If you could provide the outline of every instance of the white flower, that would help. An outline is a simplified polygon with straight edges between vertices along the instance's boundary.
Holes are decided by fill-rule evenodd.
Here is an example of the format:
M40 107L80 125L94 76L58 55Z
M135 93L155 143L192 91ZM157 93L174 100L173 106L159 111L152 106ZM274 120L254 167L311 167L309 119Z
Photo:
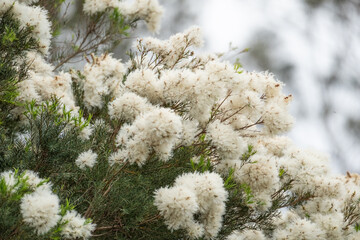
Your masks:
M31 170L26 170L24 174L24 178L26 178L27 185L28 183L31 189L36 189L39 184L45 179L40 178L37 173ZM49 188L50 190L51 185L48 183L43 183L41 187Z
M200 132L199 125L199 123L195 120L182 120L183 129L182 134L182 144L186 146L188 146L192 144L196 139L195 140L196 135Z
M84 93L84 101L85 107L90 109L95 108L103 108L103 96L110 95L115 97L121 94L123 90L122 80L125 70L124 65L118 60L114 58L109 55L102 55L98 57L94 57L94 61L92 64L88 63L85 65L83 73L86 79L82 82Z
M228 240L266 240L266 238L263 232L258 230L247 229L240 232L241 231L234 231L231 235L226 238Z
M125 83L125 87L129 90L134 92L143 97L146 97L150 102L155 103L160 102L158 101L162 99L162 94L163 89L162 82L160 82L155 73L155 72L149 69L139 69L141 70L136 70L132 72L128 75Z
M324 214L318 213L314 214L310 214L310 219L317 224L320 228L326 232L326 239L342 239L344 235L343 232L343 227L345 226L344 221L344 214L341 212L334 212L330 214Z
M222 158L226 159L235 160L240 158L242 154L246 151L247 145L240 135L231 126L223 124L218 119L208 125L207 130L206 137L205 139L210 141L213 146L217 147L219 153Z
M116 119L123 119L127 121L133 121L136 117L142 113L144 113L151 110L153 107L145 98L141 97L134 93L130 92L127 92L122 95L116 98L116 99L109 103L108 109L110 117Z
M80 154L78 157L75 161L76 165L81 169L85 169L85 167L87 167L91 168L95 165L96 161L98 155L91 150L89 150Z
M102 12L106 10L107 8L112 7L113 7L116 2L116 0L85 0L83 6L83 11L86 13L90 15L94 14L98 12Z
M62 228L61 234L64 238L69 239L79 239L77 238L87 239L91 237L91 232L95 230L96 224L88 223L87 223L85 218L81 217L75 210L72 210L67 212L60 222L65 223L66 223Z
M94 130L93 126L89 124L89 125L83 128L79 133L79 138L83 140L89 140ZM82 121L84 121L83 119Z
M0 175L0 179L2 179L4 180L7 187L7 190L8 192L10 188L11 190L12 193L15 192L18 187L19 186L15 187L15 186L18 182L17 176L14 175L16 174L12 171L10 170L8 171L2 172Z
M125 15L135 19L135 18L144 19L150 32L157 32L160 28L160 21L163 13L163 9L161 5L159 5L158 0L136 0L132 1L118 2L117 4L113 5L118 8L121 13Z
M286 224L284 228L279 228L275 229L274 233L273 238L279 240L296 240L300 239L313 240L323 240L327 239L325 233L318 225L314 223L309 220L297 218L296 218L287 224Z
M32 32L33 37L39 41L40 49L39 49L42 53L47 54L50 45L51 33L51 24L48 19L47 14L48 14L46 10L40 7L36 7L28 6L18 2L16 0L13 6L12 12L14 13L14 17L20 21L21 27L33 26L34 28Z
M294 122L294 118L287 112L287 99L282 99L279 101L268 101L264 108L264 112L262 117L264 122L265 130L272 134L276 134L285 132L290 130Z
M49 188L37 188L33 193L29 194L25 194L21 200L20 208L23 219L24 222L30 226L35 228L35 231L39 234L43 234L48 232L51 228L55 226L60 219L59 210L60 212L59 200L58 196L52 193Z
M155 191L155 199L154 203L164 218L168 228L172 230L185 229L190 237L195 238L204 236L209 239L216 237L222 225L222 217L225 212L225 202L228 195L223 185L223 180L218 174L206 172L201 174L194 172L196 173L188 173L178 177L176 179L173 187L169 187L161 188ZM196 213L200 214L202 220L198 222L193 218Z
M166 161L171 157L173 147L180 141L182 126L181 117L170 110L165 108L154 108L150 111L148 111L143 114L139 115L131 125L124 125L119 132L116 139L117 146L121 147L120 152L113 156L118 156L110 159L113 164L116 160L120 160L119 156L126 157L131 164L136 163L141 167L146 161L151 149L159 156L161 160Z

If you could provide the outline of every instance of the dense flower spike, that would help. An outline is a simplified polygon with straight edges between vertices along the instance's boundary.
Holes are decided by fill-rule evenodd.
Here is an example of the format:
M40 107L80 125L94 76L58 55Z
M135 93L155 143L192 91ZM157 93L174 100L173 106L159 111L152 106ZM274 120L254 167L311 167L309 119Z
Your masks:
M163 108L155 108L151 111L148 111L143 114L139 115L131 125L124 125L120 131L116 139L117 145L121 147L121 148L110 160L112 164L118 161L127 159L131 164L135 163L140 166L145 163L152 149L163 161L167 161L171 156L173 147L179 142L181 135L182 127L181 118L170 110Z
M117 119L122 119L126 121L133 121L136 117L142 113L144 113L153 109L155 107L148 103L147 98L143 98L138 95L131 92L127 92L122 95L116 98L116 99L109 103L108 110L109 108L109 114L112 118Z
M98 57L93 56L93 63L89 63L85 65L83 74L85 78L83 82L82 81L84 92L84 102L86 107L90 109L95 107L102 108L103 106L103 101L102 97L107 96L105 95L116 96L122 92L123 88L122 84L122 80L125 70L123 64L109 55L102 55Z
M218 120L216 120L208 125L206 139L211 140L211 144L218 148L218 152L224 160L230 159L231 160L240 158L242 154L246 151L247 146L242 138L231 126L223 124Z
M66 239L79 239L77 238L85 239L89 239L91 236L91 232L95 230L96 225L89 222L86 222L86 219L80 216L75 210L72 210L67 212L65 216L61 219L61 223L65 223L63 227L62 228L61 235Z
M91 149L80 154L76 160L75 161L76 165L81 169L85 169L87 167L91 168L96 164L97 154L92 151Z
M211 239L217 236L222 224L222 218L225 212L225 202L228 195L223 186L223 180L217 173L207 173L202 174L196 173L191 173L180 176L176 179L173 187L167 187L156 190L155 195L155 204L164 218L169 228L173 230L181 229L185 229L191 238L198 238L205 235L206 239ZM199 222L195 220L194 215L196 214L200 214L202 221Z
M58 196L52 193L49 189L45 188L38 188L32 194L27 194L22 198L20 207L24 222L35 229L38 234L43 234L49 231L53 227L55 226L60 219L60 214L59 216L60 209L59 200Z

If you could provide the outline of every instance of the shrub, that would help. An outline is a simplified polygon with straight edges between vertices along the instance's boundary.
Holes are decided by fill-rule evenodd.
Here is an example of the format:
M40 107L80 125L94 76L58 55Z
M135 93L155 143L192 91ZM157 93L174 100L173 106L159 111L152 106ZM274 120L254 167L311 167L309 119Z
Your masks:
M281 135L290 129L294 121L286 109L293 98L282 93L283 84L268 72L248 72L212 54L197 54L194 49L203 45L199 27L194 27L163 40L149 37L137 40L125 63L106 52L100 53L103 45L114 43L116 37L126 36L138 20L145 20L150 31L157 31L163 10L156 0L114 1L85 0L83 7L85 20L79 25L87 34L79 35L68 55L59 55L55 65L45 59L54 59L49 52L52 25L59 32L59 22L50 23L41 1L0 0L1 78L1 121L0 230L4 239L71 239L97 237L101 239L351 239L359 239L359 178L358 174L334 175L330 173L327 157L321 154L296 147L289 138ZM82 70L57 71L81 54L85 54L87 62ZM53 1L47 8L57 12L62 1Z

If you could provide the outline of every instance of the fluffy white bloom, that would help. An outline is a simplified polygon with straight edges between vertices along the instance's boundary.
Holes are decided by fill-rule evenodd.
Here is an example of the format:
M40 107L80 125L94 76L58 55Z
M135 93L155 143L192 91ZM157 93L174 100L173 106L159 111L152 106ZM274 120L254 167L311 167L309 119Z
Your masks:
M262 231L256 230L247 229L240 232L241 231L234 231L231 235L226 238L228 240L266 240L266 238Z
M53 66L47 63L46 62L41 55L30 51L27 55L27 62L30 66L29 67L28 78L18 83L18 86L20 94L16 99L23 102L34 100L38 102L49 100L54 96L58 97L60 101L65 107L67 111L72 111L71 114L75 116L78 112L79 107L76 106L75 99L72 88L72 76L68 73L61 72L56 76L54 75L53 70ZM22 108L17 110L19 113L22 112ZM62 108L59 112L62 113Z
M96 161L98 155L95 153L90 149L90 150L84 152L79 155L78 157L75 161L76 165L81 169L85 169L85 167L87 167L91 168L95 165Z
M114 152L109 156L108 161L110 165L111 166L115 164L124 164L126 162L127 156L125 155L125 151L118 151ZM146 161L146 160L147 159L143 160ZM146 154L148 154L147 152Z
M328 213L340 212L343 208L344 203L336 199L325 197L326 198L320 197L315 197L310 200L306 202L297 208L296 209L297 213L301 216L305 217L306 213L308 215L313 213L330 214Z
M267 154L272 155L278 157L282 157L285 155L285 151L293 146L292 140L285 136L267 136L269 137L263 136L258 136L260 137L253 139L255 140L251 142L251 146L252 144L256 150L258 148L262 148L266 149Z
M200 132L199 127L199 123L195 120L182 120L183 129L182 134L182 141L181 143L186 146L190 145L195 139L196 135Z
M263 154L260 152L254 155L250 158L250 162L245 163L240 169L234 169L234 180L240 183L246 183L251 189L254 195L255 199L262 202L262 205L258 206L265 210L271 206L271 195L279 186L280 181L279 178L279 171L274 158L271 158L267 155Z
M195 172L196 173L188 173L178 177L176 179L173 187L167 187L156 190L154 203L164 218L169 229L185 229L190 237L197 238L205 235L206 239L210 239L216 237L222 225L222 217L225 212L225 202L228 195L223 186L223 179L217 174L208 172L200 174ZM200 214L202 221L198 222L193 218L196 213Z
M286 228L279 228L275 229L273 236L274 239L279 240L296 240L300 239L309 240L323 240L327 239L326 236L325 232L316 224L311 222L311 221L304 219L296 218L293 220L284 227Z
M215 103L224 98L226 94L226 83L221 82L214 74L210 74L205 71L201 70L194 72L188 69L175 69L173 70L167 70L163 71L160 80L163 86L163 98L166 103L174 103L181 102L188 106L188 115L192 118L196 119L201 125L205 125L209 120L211 113L211 109Z
M294 122L294 118L288 113L286 108L287 106L288 105L273 101L269 101L265 106L263 116L262 115L265 128L263 128L267 131L272 134L276 134L285 132L291 129L292 126ZM286 100L285 98L284 101Z
M203 227L200 223L196 223L193 216L199 210L199 206L197 202L196 193L185 187L181 186L175 186L171 188L162 188L158 189L155 193L155 199L154 203L157 207L161 214L163 216L168 227L175 230L182 228L189 228L188 232L190 236L195 237L201 237L204 233Z
M26 182L29 184L30 188L34 189L45 179L40 178L37 173L31 170L26 170L24 176L25 179L26 177ZM48 183L46 183L42 185L42 187L46 187L50 189L51 185Z
M244 182L248 183L255 192L258 192L271 189L276 189L279 181L278 174L278 169L274 160L270 158L266 155L259 154L255 154L255 155L251 157L251 162L244 164L240 171L236 173L237 180L240 182Z
M109 103L108 109L110 117L112 118L119 119L123 119L127 121L133 121L136 117L142 113L144 113L151 110L151 109L155 107L151 105L145 98L141 97L134 93L130 92L127 92L122 95L116 98L116 99Z
M20 207L22 216L24 222L30 226L35 228L35 231L39 234L43 234L49 231L53 227L55 226L60 219L59 210L60 212L59 200L58 196L54 194L47 188L37 188L33 193L29 194L25 194L21 201Z
M29 70L30 70L37 73L41 75L47 75L51 74L54 70L54 68L52 65L45 61L45 60L42 55L37 52L33 51L29 51L26 55L26 62L29 66Z
M85 218L81 217L75 210L72 210L67 212L63 218L61 219L61 223L65 223L65 224L62 228L61 234L64 238L69 239L76 239L80 238L83 239L87 239L91 237L91 232L95 230L96 224L88 223L87 223Z
M174 35L171 36L167 42L169 48L168 50L169 56L168 54L167 59L165 62L170 66L171 66L176 63L179 58L187 48L191 46L198 47L202 46L203 42L201 31L199 27L195 26L193 26L186 30L182 33L178 33Z
M356 201L356 199L360 199L360 192L359 188L360 184L360 175L355 173L351 173L347 172L348 173L344 176L337 176L337 180L338 178L342 183L343 184L345 193L342 197L342 202Z
M177 115L169 109L161 108L154 108L154 109L138 116L132 124L133 125L124 125L119 132L116 139L117 145L122 148L119 153L116 154L116 159L120 160L120 156L125 157L131 164L136 163L140 166L144 164L149 154L151 149L164 161L168 160L171 155L173 147L179 142L181 135L182 128L181 117ZM116 160L112 158L112 162Z
M8 171L2 172L0 175L0 179L2 179L4 180L7 187L7 190L11 189L11 192L15 192L18 187L15 187L15 186L18 182L17 176L14 175L16 174L12 171L10 170Z
M41 52L47 54L50 45L51 33L51 24L47 16L47 11L40 7L34 7L23 4L16 1L9 1L14 3L12 11L15 17L20 21L21 27L31 26L35 27L32 32L33 37L39 41L40 49Z
M262 94L265 94L267 98L276 98L281 97L283 96L282 91L282 86L285 85L281 82L276 80L273 74L268 72L246 72L246 71L241 74L242 79L247 83L249 89L253 89L252 90Z
M11 194L17 191L20 186L16 184L20 184L18 178L21 177L21 179L26 181L26 183L31 190L35 190L38 188L46 189L50 190L51 186L51 184L47 182L44 182L41 186L37 186L45 180L41 178L40 178L37 173L32 171L33 170L27 170L23 173L21 174L15 175L15 172L10 170L11 171L6 171L1 173L0 175L0 179L3 178L7 187L7 191L11 190Z
M164 88L163 93L164 101L169 103L178 101L185 102L189 101L197 97L195 94L195 88L197 87L196 80L196 74L189 70L168 70L163 71L160 80Z
M78 112L79 107L77 107L75 103L75 99L72 90L72 82L71 75L68 73L60 72L58 76L53 76L51 72L47 74L45 74L34 72L30 72L30 77L33 82L35 87L37 91L40 95L43 100L47 100L51 99L51 97L55 95L56 97L60 98L60 102L64 104L67 111L72 110L74 114Z
M73 94L72 87L72 82L71 75L68 73L60 72L59 75L55 76L54 80L50 83L52 84L47 85L48 88L52 88L53 89L52 94L53 94L60 98L60 100L65 106L68 111L72 109L73 113L77 113L79 108L75 103L75 98Z
M85 0L83 6L83 11L87 14L91 15L96 13L105 11L107 8L114 7L114 6L118 0Z
M346 239L349 240L356 240L360 239L360 232L354 232L350 234L349 234Z
M310 219L317 224L320 228L326 232L326 239L342 239L344 235L343 228L344 217L343 213L339 212L333 212L335 213L327 214L323 214L319 213L310 215Z
M81 130L79 134L79 138L83 140L89 140L94 130L93 126L89 124L89 125L85 127Z
M240 135L230 126L222 123L218 120L216 120L208 125L207 130L206 137L205 139L210 141L213 146L217 147L218 152L222 158L227 159L235 160L240 158L245 151L247 147L247 145Z
M232 89L233 86L239 84L239 74L234 71L234 69L233 65L228 62L226 62L218 60L213 60L215 61L209 61L204 67L204 71L206 72L210 79L209 81L216 85L220 84L225 86L228 88ZM212 89L215 91L220 91L222 90L216 89Z
M228 120L227 121L237 130L252 129L256 129L256 127L252 125L262 117L263 109L265 104L257 92L249 90L245 90L239 91L235 89L231 93L230 97L226 99L226 100L220 109L224 114L223 118ZM238 84L243 85L243 82ZM249 126L253 126L252 128Z
M84 73L85 79L83 82L84 96L84 103L86 107L90 109L95 107L102 108L103 104L102 97L108 95L114 96L118 96L123 90L122 80L124 75L125 69L122 63L116 59L113 58L109 55L102 55L98 57L94 57L95 61L91 64L85 64L83 75Z
M46 63L42 56L38 53L32 51L27 53L26 58L26 62L29 66L28 78L18 83L17 86L19 90L19 96L17 96L17 100L23 102L30 101L34 99L39 103L43 98L42 90L46 90L45 91L45 95L48 96L52 94L46 94L48 90L46 85L54 79L52 74L53 68L50 64Z
M15 0L1 0L0 3L0 14L2 14L8 10L13 4Z
M222 160L216 165L215 166L215 171L224 176L226 176L228 175L231 168L233 169L235 173L239 172L243 164L243 161L241 160Z
M39 101L42 99L41 97L36 90L36 89L32 80L25 80L23 81L22 81L17 84L18 88L19 94L17 97L17 100L23 102L34 100Z
M154 71L150 69L139 69L132 72L128 75L125 83L125 87L129 90L134 92L143 97L146 97L150 102L155 103L160 102L158 101L162 99L163 89L163 83L159 81Z
M172 36L167 40L161 40L149 37L139 40L138 44L145 48L148 51L155 53L161 60L161 64L169 68L174 68L174 66L178 64L181 65L181 60L183 60L184 54L188 51L191 46L197 47L201 46L203 42L201 32L199 27L193 26L182 33L178 33ZM141 46L137 46L138 48Z
M145 21L150 32L157 32L160 28L160 22L163 12L163 7L159 4L158 0L135 0L133 1L118 2L117 4L114 4L114 7L117 7L121 13L133 19L137 18L141 19Z
M279 165L289 176L296 177L296 181L293 182L292 190L298 193L307 192L317 192L321 195L321 189L317 187L321 185L321 176L327 176L329 173L328 159L327 156L322 155L316 152L308 150L301 150L295 147L291 147L285 151L285 155L279 159Z

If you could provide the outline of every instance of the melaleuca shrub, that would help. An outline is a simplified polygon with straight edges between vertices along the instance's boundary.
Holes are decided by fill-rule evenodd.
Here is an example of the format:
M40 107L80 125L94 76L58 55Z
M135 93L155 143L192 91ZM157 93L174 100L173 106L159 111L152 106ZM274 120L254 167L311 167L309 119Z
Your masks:
M198 54L194 51L203 44L200 28L192 27L165 40L150 37L136 40L129 52L129 60L125 62L98 48L103 43L112 40L140 20L144 20L150 31L158 31L163 10L156 0L119 1L115 0L84 0L82 17L86 19L88 34L78 36L85 40L69 54L51 62L50 33L51 25L41 1L1 0L2 42L16 46L26 40L29 46L12 53L13 48L1 47L2 61L8 61L8 65L0 65L1 72L10 73L6 79L16 79L12 86L12 101L4 101L1 106L9 110L5 119L12 119L2 125L4 140L1 148L0 203L0 228L4 239L87 239L91 237L105 239L358 239L360 218L359 199L360 178L358 174L335 175L330 172L327 155L298 148L283 134L290 130L295 120L287 111L293 96L283 94L283 84L270 72L249 72L223 60L215 54ZM79 54L85 54L86 63L83 69L65 69L72 64L70 60ZM11 53L12 58L5 58Z

